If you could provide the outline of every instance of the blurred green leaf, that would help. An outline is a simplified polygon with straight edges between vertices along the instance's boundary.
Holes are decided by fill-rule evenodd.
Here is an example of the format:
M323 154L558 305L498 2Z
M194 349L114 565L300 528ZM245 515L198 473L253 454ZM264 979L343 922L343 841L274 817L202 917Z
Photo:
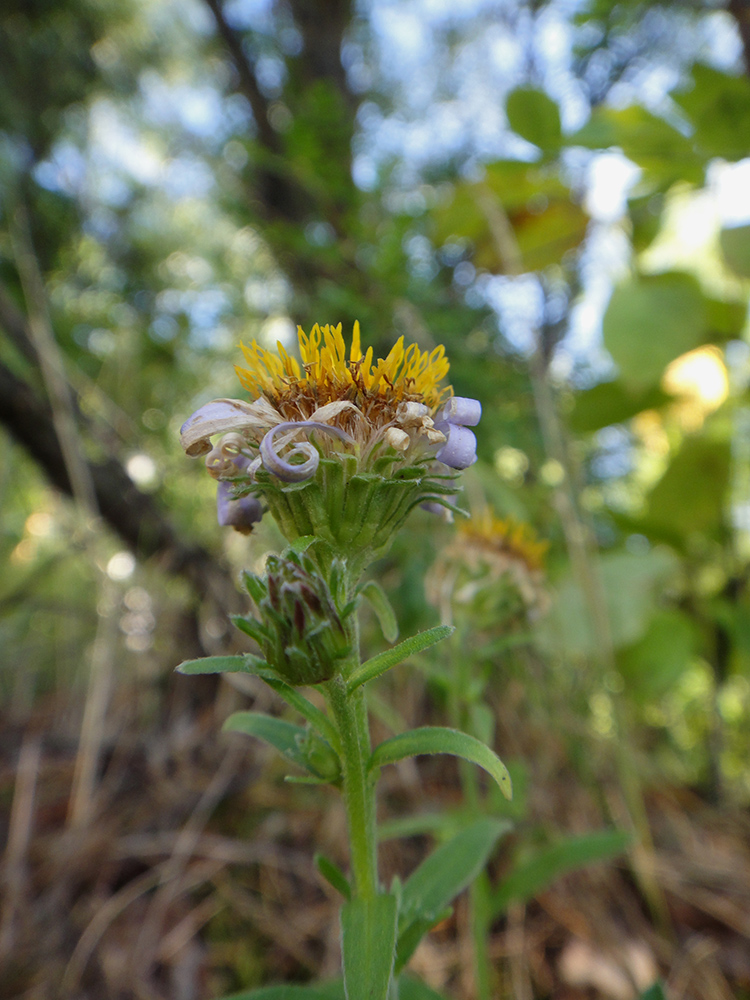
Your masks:
M705 65L697 64L692 69L692 86L685 90L672 93L673 99L685 112L694 128L694 143L704 158L720 157L730 161L742 159L748 155L748 123L750 119L750 80L744 75L730 75Z
M630 392L637 394L657 385L666 366L675 358L703 343L707 337L707 309L699 284L691 275L674 273L634 277L617 287L613 293L603 319L604 343L620 369L620 379Z
M411 976L404 974L398 979L399 990L398 994L399 1000L447 1000L443 994L438 993L421 981Z
M508 96L506 104L506 111L510 127L520 136L538 147L545 153L555 153L559 150L562 139L559 106L545 91L532 87L521 87L512 91Z
M629 695L644 699L659 697L671 688L690 664L698 651L699 637L695 624L685 613L676 609L666 609L655 612L643 637L639 642L617 652L617 666L623 677Z
M647 510L644 519L644 530L651 528L685 537L695 532L717 532L722 523L730 477L731 447L728 441L716 441L704 435L688 437L648 496Z
M678 567L677 557L663 546L642 554L623 552L606 553L599 557L598 563L613 645L617 648L632 644L642 637L655 610L655 595L675 573ZM544 651L578 657L595 655L597 647L587 604L571 571L558 585L549 613L538 625L537 640Z
M573 409L568 418L571 429L577 433L586 433L595 431L610 425L624 422L646 409L658 409L673 398L657 388L651 387L643 391L631 391L620 380L600 384L576 394Z
M720 246L725 259L730 268L737 274L745 278L750 277L750 225L745 225L723 229L720 234Z
M395 642L398 637L399 630L397 618L388 598L383 589L375 580L369 580L359 588L359 592L368 602L372 608L379 622L385 640L390 643Z
M504 912L512 902L527 902L550 885L556 879L569 872L621 854L627 847L631 839L630 835L623 831L611 830L571 837L542 850L538 851L508 874L494 893L491 903L492 912L497 916Z
M521 254L523 270L537 270L560 262L565 252L578 246L586 234L588 217L581 205L574 201L569 190L556 175L537 166L515 161L497 161L486 166L484 181L479 183L457 183L449 200L436 207L432 213L435 240L438 245L454 239L467 239L473 244L475 265L495 273L503 272L505 262L499 256L493 227L496 223L495 215L499 210L510 223Z
M589 121L566 141L571 145L580 145L593 149L621 148L626 157L642 168L648 177L659 187L664 187L678 180L685 180L695 184L701 183L703 178L703 165L701 159L697 156L689 139L662 118L654 115L641 106L635 105L622 109L600 106L594 110Z
M659 982L654 983L654 984L641 994L639 1000L667 1000L667 996L661 983Z

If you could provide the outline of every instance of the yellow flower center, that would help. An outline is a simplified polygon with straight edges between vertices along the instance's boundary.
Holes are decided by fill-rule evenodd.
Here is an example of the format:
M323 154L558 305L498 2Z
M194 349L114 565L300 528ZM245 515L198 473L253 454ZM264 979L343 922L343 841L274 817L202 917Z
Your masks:
M319 406L338 399L369 403L378 398L389 403L417 399L432 409L437 408L452 391L449 386L439 386L450 370L444 347L440 346L431 351L421 351L416 343L404 348L404 338L400 337L385 359L380 359L373 365L373 347L362 355L359 323L355 322L348 358L341 326L314 326L308 336L299 326L297 332L302 365L289 355L281 343L277 343L277 353L266 349L253 340L250 346L240 344L248 367L235 366L242 386L255 397L263 396L274 405L301 397L312 397Z
M547 540L539 540L533 528L524 522L519 522L512 518L502 519L495 516L488 509L480 514L474 515L466 522L460 525L459 532L470 543L477 543L483 552L501 554L521 561L532 571L542 569L549 544Z

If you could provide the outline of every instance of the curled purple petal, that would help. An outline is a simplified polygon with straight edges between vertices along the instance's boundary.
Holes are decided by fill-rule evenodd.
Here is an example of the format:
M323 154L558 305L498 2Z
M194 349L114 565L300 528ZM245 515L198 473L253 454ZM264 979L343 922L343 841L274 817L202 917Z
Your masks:
M243 533L249 533L255 524L261 520L263 515L263 509L261 503L256 497L248 496L235 499L233 496L232 483L228 481L222 481L218 484L217 497L217 518L220 525L226 527L232 527Z
M449 399L442 412L441 419L450 423L465 427L472 427L477 425L481 419L482 407L480 401L472 398L455 396Z
M289 456L305 456L305 462L293 464L281 458L274 448L274 437L279 432L297 431L302 429L315 430L326 433L350 444L354 444L353 438L339 428L315 421L291 421L278 424L266 433L261 442L259 450L264 467L284 482L300 482L314 476L319 463L320 457L316 448L311 442L298 442L292 444Z
M436 454L436 459L453 468L459 470L467 468L477 460L476 449L476 439L473 432L467 428L446 422L441 422L435 426L446 435L448 439L446 443Z

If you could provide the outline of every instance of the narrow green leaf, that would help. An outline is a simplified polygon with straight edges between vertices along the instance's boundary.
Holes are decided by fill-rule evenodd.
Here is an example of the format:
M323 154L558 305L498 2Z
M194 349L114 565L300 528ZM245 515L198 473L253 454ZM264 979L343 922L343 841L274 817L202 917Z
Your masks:
M359 588L359 592L370 604L379 622L384 637L387 642L395 642L398 636L398 623L392 607L384 591L376 581L370 580Z
M248 593L257 606L259 605L262 599L267 596L267 586L264 580L244 570L241 575L241 579Z
M625 850L630 840L628 832L612 830L571 837L538 852L511 872L493 894L491 905L492 913L496 916L504 912L511 902L527 902L563 874L620 854Z
M272 746L285 757L305 770L309 770L308 764L298 744L306 736L304 728L265 714L251 711L241 711L233 714L223 724L222 731L239 732L256 737Z
M241 655L213 656L184 661L176 667L176 671L186 675L211 674L229 672L242 672L257 675L263 670L268 668L265 660L249 654Z
M337 753L341 753L340 739L334 726L324 712L314 705L295 688L270 673L260 673L262 680L290 705L298 711L331 745Z
M369 766L370 770L405 758L422 754L432 754L445 753L460 757L478 765L484 769L495 779L506 798L512 798L512 786L510 776L505 766L495 753L484 744L470 735L452 729L441 727L424 727L400 734L385 741L376 748L370 758Z
M411 656L426 649L452 634L454 626L439 625L410 637L388 650L383 651L365 662L352 674L347 683L347 693L351 694L356 688L382 674L392 667L402 662Z
M399 918L399 936L396 965L397 971L407 962L417 945L421 934L415 939L409 932L410 927L418 922L426 924L424 931L428 929L457 895L468 886L484 867L500 837L512 828L507 820L481 818L462 830L451 839L434 850L411 875L402 888Z
M347 1000L387 1000L394 958L397 916L397 901L394 895L382 894L370 899L356 898L344 904L341 912L344 979Z
M351 898L351 891L349 883L343 871L333 862L323 854L317 853L314 858L317 869L330 885L344 897L348 902Z

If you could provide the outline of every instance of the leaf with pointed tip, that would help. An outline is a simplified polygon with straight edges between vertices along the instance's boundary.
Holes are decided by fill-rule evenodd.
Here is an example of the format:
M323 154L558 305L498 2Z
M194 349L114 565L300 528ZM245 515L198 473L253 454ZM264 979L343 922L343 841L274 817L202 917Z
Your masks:
M241 672L258 675L263 671L269 669L265 660L249 654L241 655L213 656L184 661L176 667L176 671L187 675L210 674L229 672Z
M568 838L558 843L538 851L525 862L515 867L494 892L491 902L491 910L494 915L502 914L512 902L526 903L563 874L620 854L626 849L631 839L626 831L608 830Z
M337 890L348 902L351 898L351 889L348 881L342 870L333 862L323 854L317 853L314 858L315 864L319 872L333 888Z
M456 896L469 885L484 867L499 838L512 827L507 820L481 818L459 832L450 840L436 848L413 873L404 885L401 894L399 921L399 935L396 964L397 971L409 960L421 937L438 919Z
M509 800L512 796L512 784L507 768L492 750L475 738L459 731L443 727L423 727L400 734L385 741L376 747L370 758L369 770L410 757L425 754L438 754L443 753L457 756L476 764L488 772L495 780L503 793Z
M390 649L384 651L369 659L356 670L350 677L347 683L347 694L351 694L358 687L382 674L392 667L402 662L411 656L426 649L452 634L454 626L439 625L410 637Z

